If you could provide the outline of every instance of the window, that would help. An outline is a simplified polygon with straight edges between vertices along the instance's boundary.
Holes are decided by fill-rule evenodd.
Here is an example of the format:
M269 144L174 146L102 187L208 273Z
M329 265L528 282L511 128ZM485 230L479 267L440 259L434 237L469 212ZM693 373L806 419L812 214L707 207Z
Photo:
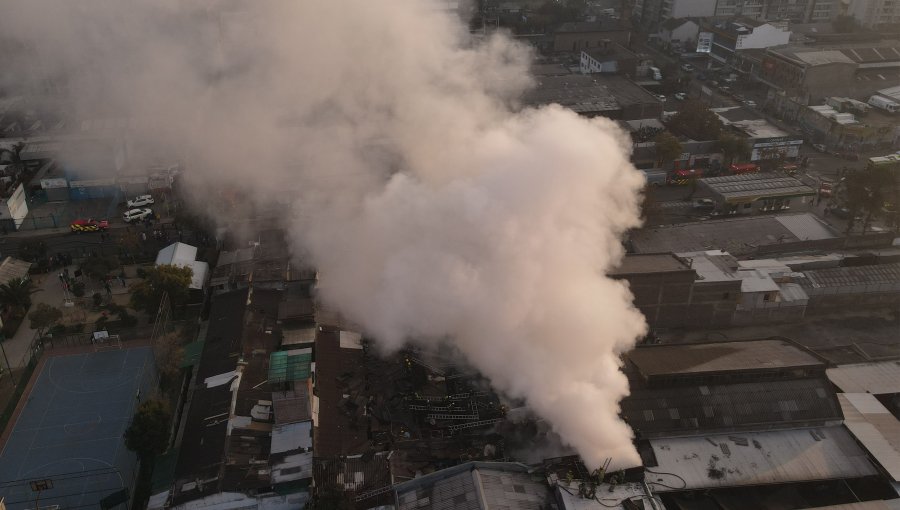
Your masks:
M750 209L752 207L752 203L745 203L743 206L744 209Z

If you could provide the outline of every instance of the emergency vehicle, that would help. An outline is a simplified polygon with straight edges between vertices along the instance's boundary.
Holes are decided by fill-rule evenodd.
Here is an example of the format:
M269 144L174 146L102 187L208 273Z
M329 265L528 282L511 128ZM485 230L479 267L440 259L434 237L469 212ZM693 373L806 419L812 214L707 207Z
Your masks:
M108 220L80 219L73 220L70 225L70 230L73 232L93 232L106 230L109 226Z
M667 179L667 185L673 186L688 185L693 180L698 179L703 177L703 169L682 169L680 170L675 170L669 173Z
M759 166L755 164L751 163L745 163L741 164L732 164L729 166L729 170L732 175L738 175L750 173L755 173L759 172Z

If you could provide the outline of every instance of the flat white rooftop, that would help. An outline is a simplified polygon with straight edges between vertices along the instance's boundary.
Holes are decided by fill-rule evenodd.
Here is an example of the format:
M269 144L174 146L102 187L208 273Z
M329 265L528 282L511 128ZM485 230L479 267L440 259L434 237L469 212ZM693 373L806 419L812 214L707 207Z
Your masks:
M869 476L877 473L864 452L842 426L801 429L725 435L650 440L658 465L647 469L646 481L658 492L742 486L850 478Z

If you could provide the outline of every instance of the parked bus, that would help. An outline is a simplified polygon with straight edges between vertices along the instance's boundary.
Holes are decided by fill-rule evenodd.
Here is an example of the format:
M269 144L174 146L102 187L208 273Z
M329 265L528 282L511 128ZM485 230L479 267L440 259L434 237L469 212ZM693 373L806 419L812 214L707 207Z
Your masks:
M748 163L743 163L741 164L732 164L729 166L729 170L732 175L738 175L750 173L756 173L760 170L758 164Z
M703 177L703 169L683 169L681 170L674 170L668 174L667 184L671 186L675 186L688 185L692 181Z

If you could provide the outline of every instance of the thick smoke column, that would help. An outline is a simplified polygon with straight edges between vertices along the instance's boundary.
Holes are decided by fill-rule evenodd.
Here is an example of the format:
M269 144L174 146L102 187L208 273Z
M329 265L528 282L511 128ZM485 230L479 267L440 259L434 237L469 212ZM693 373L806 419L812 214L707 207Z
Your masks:
M629 164L626 137L609 120L586 120L558 107L514 111L515 100L528 85L528 51L500 36L473 42L456 18L431 7L429 1L213 2L86 0L31 0L10 5L0 24L0 34L30 42L26 82L36 71L58 73L52 84L71 118L126 118L132 159L142 151L185 161L200 204L216 201L207 194L211 183L229 183L249 191L260 203L285 202L297 252L309 257L320 271L320 298L363 327L388 351L411 341L428 346L448 340L503 393L522 398L594 467L610 456L617 467L638 464L629 429L618 417L618 400L629 391L618 360L645 328L625 286L603 275L621 259L620 234L638 224L638 192L643 180Z

